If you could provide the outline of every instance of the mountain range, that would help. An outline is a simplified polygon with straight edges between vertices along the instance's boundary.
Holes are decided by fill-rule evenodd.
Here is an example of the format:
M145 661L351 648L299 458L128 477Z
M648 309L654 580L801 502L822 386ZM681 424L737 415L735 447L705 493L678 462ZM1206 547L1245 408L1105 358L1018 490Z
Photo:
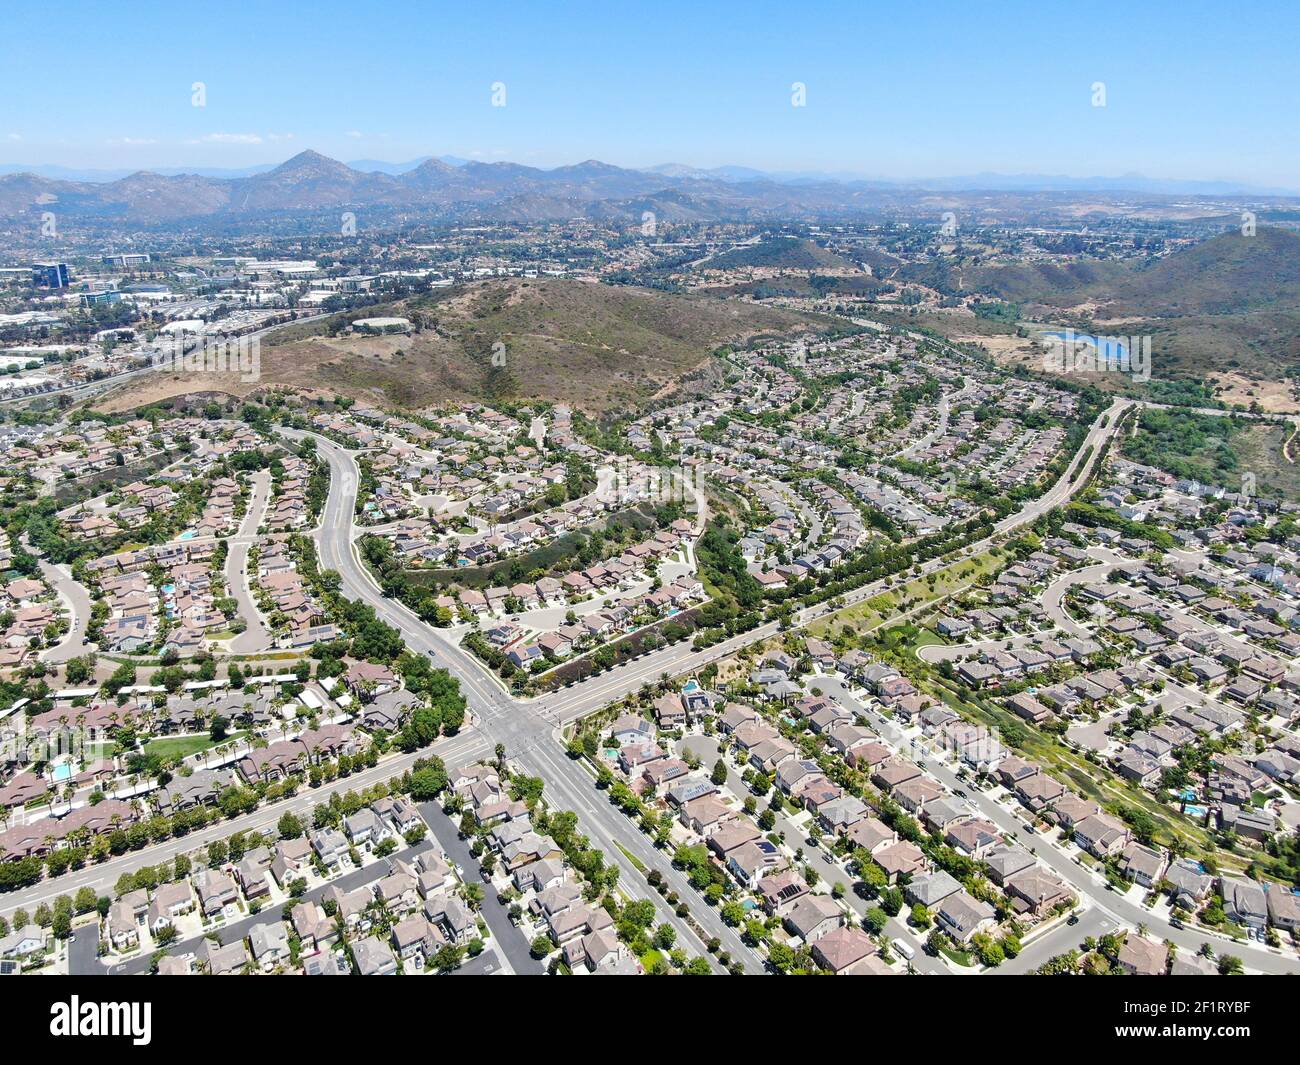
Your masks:
M981 211L999 211L998 192L1023 207L1048 209L1072 193L1231 196L1245 193L1231 184L1208 182L1177 190L1141 177L1084 180L1085 189L1069 183L1076 179L989 175L911 184L815 173L767 173L740 167L701 169L672 164L637 171L593 160L547 169L506 162L483 162L428 157L397 164L362 159L349 165L308 149L277 166L234 171L134 173L93 181L86 172L47 173L13 172L0 175L0 218L20 220L48 211L88 222L150 226L184 221L231 220L273 212L314 212L358 208L395 213L479 220L527 222L578 217L597 219L640 218L648 210L664 221L838 217L933 208L965 193L978 196Z

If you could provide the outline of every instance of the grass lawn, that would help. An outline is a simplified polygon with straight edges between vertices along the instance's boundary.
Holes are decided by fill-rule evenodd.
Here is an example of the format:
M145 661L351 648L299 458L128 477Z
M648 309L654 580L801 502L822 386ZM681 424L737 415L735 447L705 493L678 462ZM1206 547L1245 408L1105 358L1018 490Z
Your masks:
M974 583L982 576L996 572L1011 562L1011 558L1001 552L995 557L990 551L973 558L960 561L926 576L913 578L906 584L829 615L810 626L808 630L812 635L825 638L836 628L845 628L858 632L867 631L907 610L944 598Z
M945 946L940 948L943 955L956 964L963 967L971 967L975 965L975 960L973 955L966 951L960 950L950 947Z
M917 656L920 648L930 645L946 645L949 641L927 628L920 628L908 644L908 649L913 656Z
M217 746L244 737L245 732L229 733L226 738L220 741L214 741L206 734L190 736L161 738L153 740L146 744L144 751L146 756L158 755L161 759L182 759Z

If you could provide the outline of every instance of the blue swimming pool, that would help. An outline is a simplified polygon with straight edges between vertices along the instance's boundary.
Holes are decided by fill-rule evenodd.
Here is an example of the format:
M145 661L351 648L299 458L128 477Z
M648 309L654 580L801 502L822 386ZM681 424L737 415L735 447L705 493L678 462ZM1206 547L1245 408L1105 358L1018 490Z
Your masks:
M51 772L52 780L57 783L64 782L72 778L73 772L71 763L64 762L54 766Z

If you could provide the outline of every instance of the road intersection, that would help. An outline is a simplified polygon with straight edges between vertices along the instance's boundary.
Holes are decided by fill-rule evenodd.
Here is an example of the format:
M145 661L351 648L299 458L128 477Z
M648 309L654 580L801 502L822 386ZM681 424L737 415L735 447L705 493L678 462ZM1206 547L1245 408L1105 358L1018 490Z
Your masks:
M484 758L498 745L527 772L543 779L552 805L578 812L584 832L620 870L623 884L634 894L655 899L663 916L691 944L702 948L705 938L714 936L746 971L760 971L762 962L710 906L692 906L692 925L664 906L646 880L649 870L657 869L682 899L696 898L681 871L596 790L590 772L565 754L561 728L661 678L692 672L782 631L773 621L701 651L684 642L660 649L560 691L530 699L516 698L448 633L426 624L403 604L385 596L354 549L354 514L360 477L354 453L317 434L285 429L287 438L311 440L331 468L330 490L314 537L320 568L338 572L342 594L370 605L378 617L401 632L408 646L457 677L470 705L470 717L460 735L438 742L432 751L452 763ZM164 859L233 830L270 829L285 810L307 810L334 789L363 787L400 774L420 755L403 755L321 790L306 792L230 822L16 892L12 903L27 907L87 885L103 889L129 868ZM1132 401L1118 399L1095 421L1061 476L1046 492L996 524L992 535L961 550L961 557L975 556L1070 499L1083 488ZM1046 863L1076 889L1084 901L1112 921L1159 927L1159 934L1193 951L1204 937L1175 929L1157 915L1108 891L1104 884L1063 854L1043 846ZM884 579L796 613L793 624L798 628L885 591L892 582ZM1300 965L1274 952L1251 946L1233 946L1249 967L1266 971L1300 972ZM1020 827L1012 813L983 796L976 800L983 813L1010 832ZM953 564L952 559L934 558L920 565L922 575ZM950 787L957 781L944 766L934 771ZM860 705L846 686L839 693L852 708ZM888 734L889 723L866 714ZM833 678L817 678L825 688Z

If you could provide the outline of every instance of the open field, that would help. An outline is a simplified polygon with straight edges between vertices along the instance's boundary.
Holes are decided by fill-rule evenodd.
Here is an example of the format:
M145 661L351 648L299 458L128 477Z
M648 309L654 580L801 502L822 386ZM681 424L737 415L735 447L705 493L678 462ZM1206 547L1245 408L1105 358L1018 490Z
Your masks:
M1263 425L1251 425L1244 429L1233 442L1241 472L1254 474L1256 489L1261 495L1277 495L1292 501L1300 500L1300 464L1289 461L1283 454L1283 443L1293 430L1289 426Z
M962 561L923 578L917 578L901 586L827 616L809 627L808 631L815 636L826 637L836 632L859 633L873 629L901 613L943 598L978 581L981 577L995 572L1008 563L1004 555L988 552L975 558Z

